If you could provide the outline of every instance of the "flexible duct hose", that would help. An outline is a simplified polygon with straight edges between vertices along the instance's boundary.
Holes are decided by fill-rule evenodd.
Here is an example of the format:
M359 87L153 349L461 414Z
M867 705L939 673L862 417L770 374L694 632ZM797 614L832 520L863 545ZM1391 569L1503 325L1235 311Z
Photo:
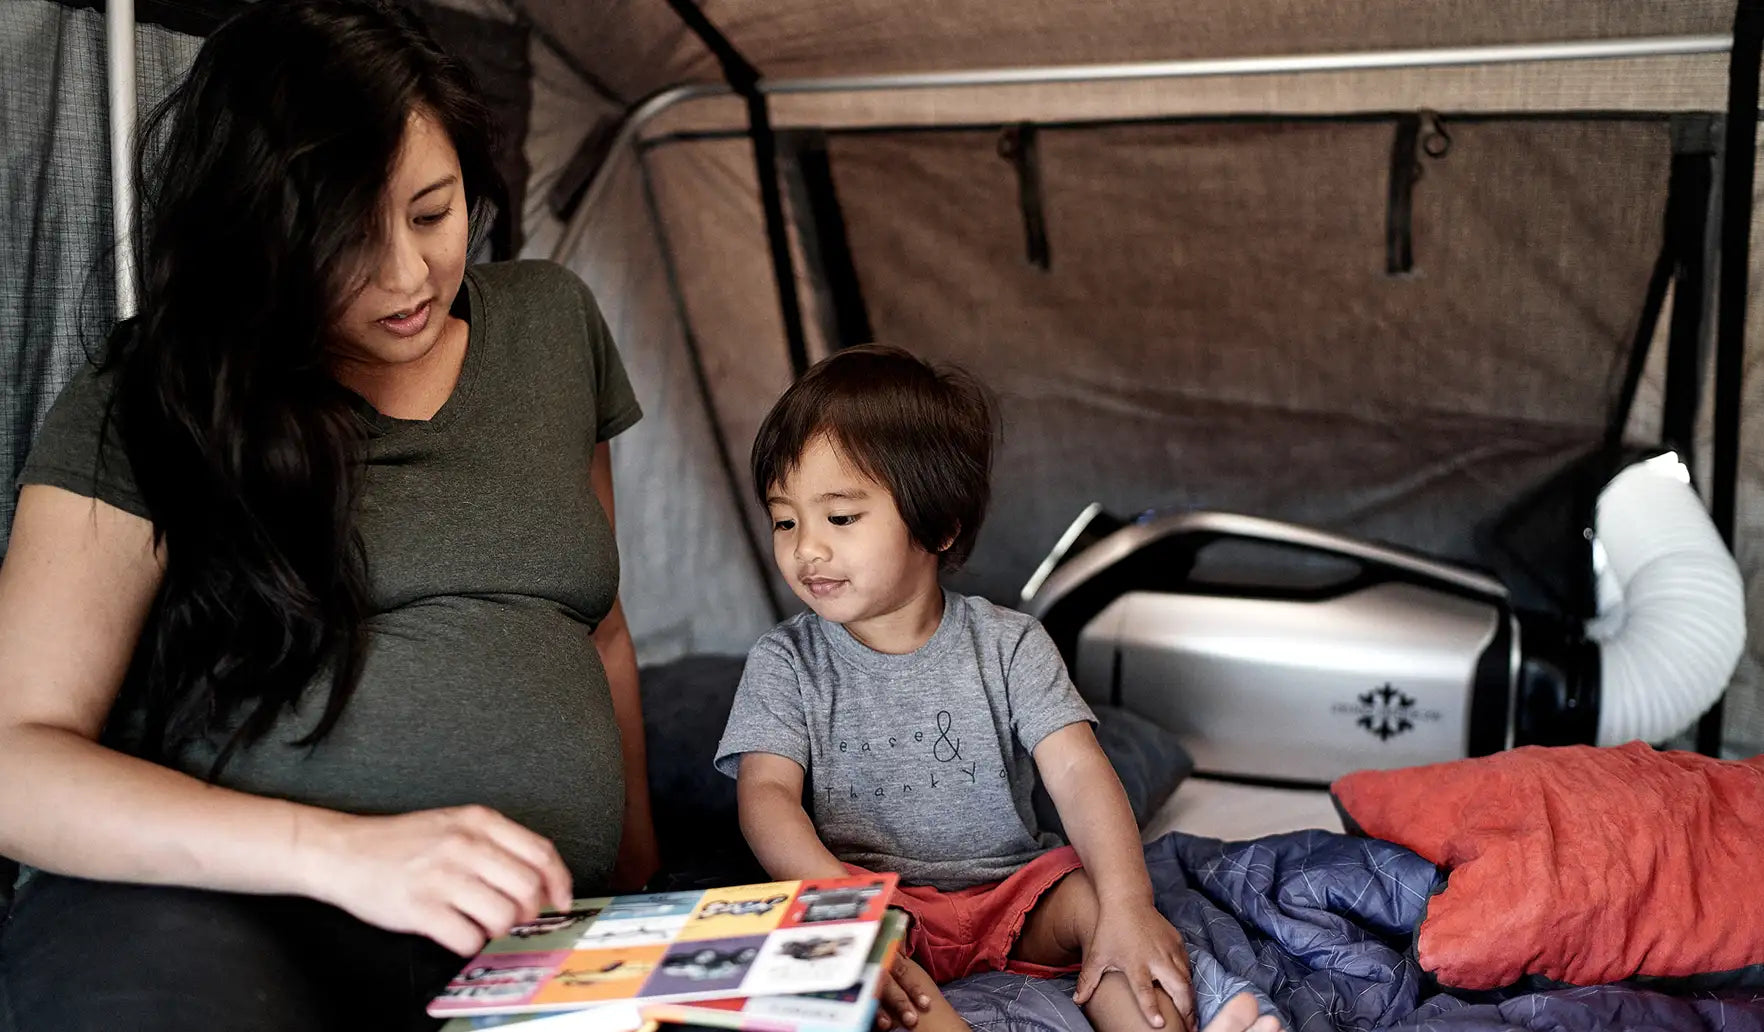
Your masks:
M1599 592L1599 616L1588 622L1587 636L1600 644L1602 664L1598 745L1615 745L1638 739L1657 743L1684 731L1722 695L1741 656L1746 636L1744 591L1739 571L1689 480L1688 472L1675 455L1666 454L1624 469L1601 491L1595 515L1595 562Z

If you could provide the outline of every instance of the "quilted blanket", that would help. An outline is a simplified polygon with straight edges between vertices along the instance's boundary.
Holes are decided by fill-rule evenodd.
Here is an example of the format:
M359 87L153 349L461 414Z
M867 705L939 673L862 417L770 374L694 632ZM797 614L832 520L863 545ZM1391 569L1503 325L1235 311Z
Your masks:
M1399 846L1314 830L1235 844L1173 833L1146 847L1160 911L1182 932L1189 946L1202 1022L1237 992L1248 990L1292 1032L1492 1032L1509 1029L1556 1032L1616 1029L1670 1032L1764 1032L1764 972L1739 972L1672 988L1626 984L1581 988L1527 986L1476 995L1442 993L1430 985L1412 956L1412 940L1439 877L1432 864ZM1090 1026L1071 1001L1072 979L1044 981L990 973L954 983L946 990L952 1002L980 1032L1090 1032Z

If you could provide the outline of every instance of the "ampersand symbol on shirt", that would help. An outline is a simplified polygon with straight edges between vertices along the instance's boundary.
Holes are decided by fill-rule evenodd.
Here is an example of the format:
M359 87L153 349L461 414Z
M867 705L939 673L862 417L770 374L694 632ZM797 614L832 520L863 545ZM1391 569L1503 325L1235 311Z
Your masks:
M948 710L942 710L937 714L936 721L938 737L934 745L934 758L941 762L952 762L960 758L960 738L950 739L950 732L953 726L953 716Z

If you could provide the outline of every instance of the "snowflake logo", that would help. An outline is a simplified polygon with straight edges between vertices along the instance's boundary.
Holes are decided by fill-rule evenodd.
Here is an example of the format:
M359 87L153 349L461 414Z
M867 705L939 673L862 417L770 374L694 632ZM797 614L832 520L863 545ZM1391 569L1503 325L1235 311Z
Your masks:
M1380 688L1357 696L1359 703L1357 725L1384 741L1414 728L1416 700L1387 683Z

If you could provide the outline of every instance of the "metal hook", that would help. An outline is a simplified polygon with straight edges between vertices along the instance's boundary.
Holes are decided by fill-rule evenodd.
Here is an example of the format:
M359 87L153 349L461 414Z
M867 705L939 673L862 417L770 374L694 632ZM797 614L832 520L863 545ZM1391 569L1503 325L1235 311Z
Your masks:
M1421 115L1425 121L1426 129L1421 138L1421 150L1431 158L1438 159L1445 157L1450 151L1452 140L1441 118L1436 112L1422 110Z

